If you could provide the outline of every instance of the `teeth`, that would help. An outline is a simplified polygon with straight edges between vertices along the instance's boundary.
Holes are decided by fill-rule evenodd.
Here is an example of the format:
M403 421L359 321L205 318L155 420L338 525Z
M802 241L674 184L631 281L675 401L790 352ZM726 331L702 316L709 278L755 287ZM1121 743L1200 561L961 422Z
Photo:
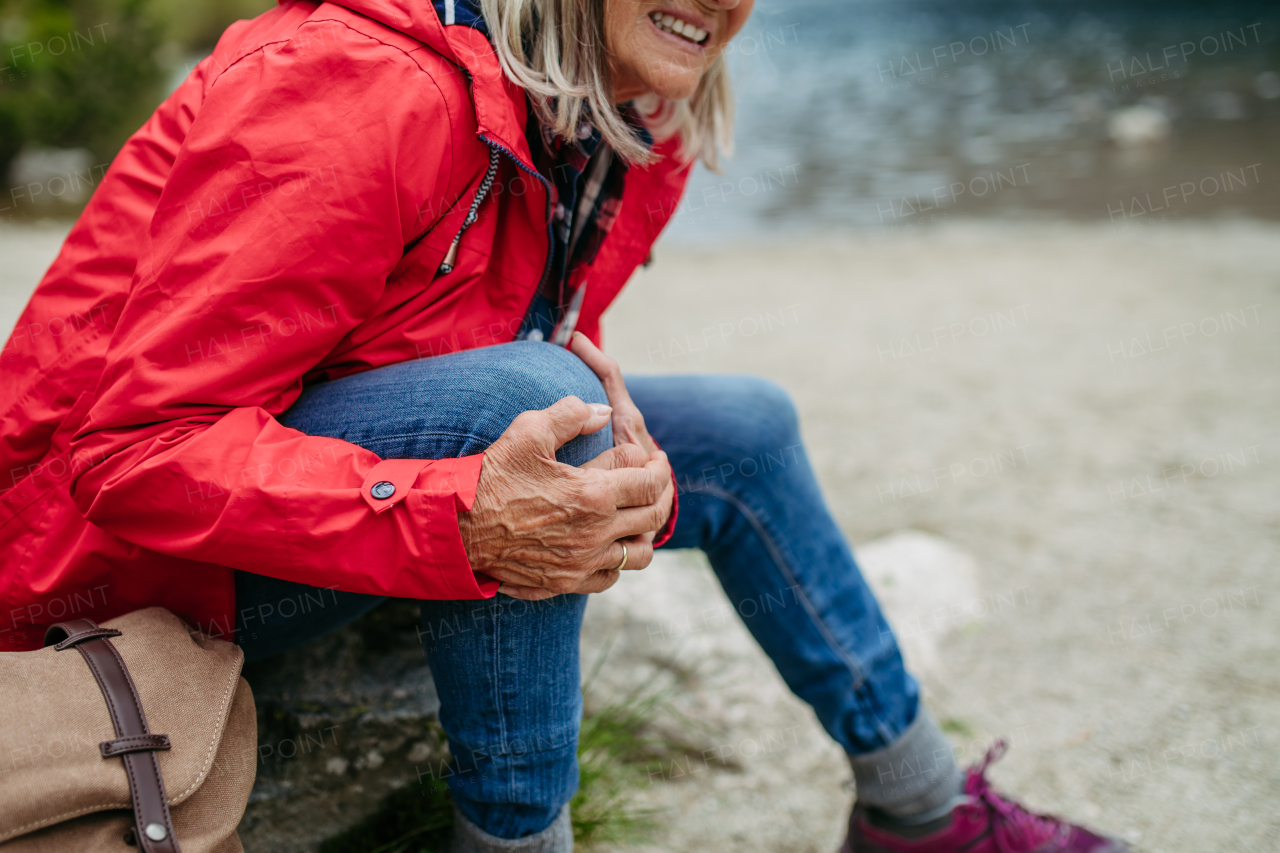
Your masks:
M669 14L655 12L650 15L652 21L661 29L679 36L700 45L708 36L708 32L686 22L680 20Z

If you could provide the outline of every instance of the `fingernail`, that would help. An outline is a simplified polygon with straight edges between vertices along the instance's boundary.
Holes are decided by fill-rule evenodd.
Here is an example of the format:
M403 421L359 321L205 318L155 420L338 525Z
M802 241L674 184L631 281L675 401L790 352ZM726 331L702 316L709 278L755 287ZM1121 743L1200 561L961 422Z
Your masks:
M595 416L606 416L611 414L612 410L610 406L603 404L593 404L589 404L589 406Z

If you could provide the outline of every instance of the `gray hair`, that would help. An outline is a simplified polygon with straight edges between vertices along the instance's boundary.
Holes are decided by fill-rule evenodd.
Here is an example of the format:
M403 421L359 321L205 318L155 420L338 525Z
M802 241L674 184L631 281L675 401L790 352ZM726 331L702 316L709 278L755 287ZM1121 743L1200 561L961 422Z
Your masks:
M481 0L481 8L502 68L511 81L528 91L539 120L562 138L573 139L587 104L593 121L613 150L628 163L647 164L655 159L612 102L608 51L605 38L604 7L607 0ZM718 171L721 156L732 154L733 98L724 54L714 59L690 99L669 102L651 95L636 102L647 128L659 140L679 135L682 159L700 159L711 170Z

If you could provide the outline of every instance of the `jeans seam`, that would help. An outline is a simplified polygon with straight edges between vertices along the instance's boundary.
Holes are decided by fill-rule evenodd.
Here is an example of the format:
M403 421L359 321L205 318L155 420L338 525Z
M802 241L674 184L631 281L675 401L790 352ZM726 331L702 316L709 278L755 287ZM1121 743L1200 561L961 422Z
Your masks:
M803 587L798 581L789 563L757 515L744 501L717 486L707 484L702 490L730 503L742 513L761 537L774 561L795 590L812 622L831 648L843 659L855 678L854 689L860 688L866 679L865 669L857 657L842 646L826 626Z
M827 627L791 567L789 562L754 510L737 496L715 485L703 484L698 491L724 500L741 512L762 539L771 557L786 579L790 582L812 623L819 631L829 646L845 663L854 677L853 690L860 690L869 683L865 669L856 655L844 648ZM886 745L892 743L895 739L879 712L873 708L867 708L875 722L875 726Z
M478 436L472 433L459 433L442 431L424 432L386 435L380 434L375 437L368 437L351 441L362 446L392 440L431 437L439 437L480 441L490 445L492 441L486 436Z
M506 723L507 719L502 682L501 627L501 620L495 607L493 615L494 635L493 673L495 706L497 710L498 731L500 747L504 756L510 752ZM514 789L515 783L515 772L512 762L507 761L505 769L507 778L506 785L508 790Z

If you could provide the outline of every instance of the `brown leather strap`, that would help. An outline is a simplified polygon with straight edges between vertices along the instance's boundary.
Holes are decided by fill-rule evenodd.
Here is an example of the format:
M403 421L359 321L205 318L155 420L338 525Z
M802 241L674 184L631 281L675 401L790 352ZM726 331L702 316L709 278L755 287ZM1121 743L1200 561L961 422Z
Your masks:
M155 749L168 747L167 735L153 736L149 731L136 688L120 655L108 637L119 636L119 632L102 629L90 619L73 619L50 626L45 636L45 645L55 644L57 650L73 647L79 651L93 673L107 703L117 739L100 745L104 758L119 755L125 766L135 817L137 842L143 853L181 853L175 836ZM139 745L136 749L123 748L108 755L109 746L123 742L143 743L142 738L163 738L164 747Z
M94 629L84 630L68 636L63 640L55 645L55 650L60 651L75 645L86 640L98 637L116 637L122 635L118 630L95 627Z
M169 750L171 746L168 735L149 735L122 737L100 743L100 750L104 758L112 757L131 752L162 750Z

